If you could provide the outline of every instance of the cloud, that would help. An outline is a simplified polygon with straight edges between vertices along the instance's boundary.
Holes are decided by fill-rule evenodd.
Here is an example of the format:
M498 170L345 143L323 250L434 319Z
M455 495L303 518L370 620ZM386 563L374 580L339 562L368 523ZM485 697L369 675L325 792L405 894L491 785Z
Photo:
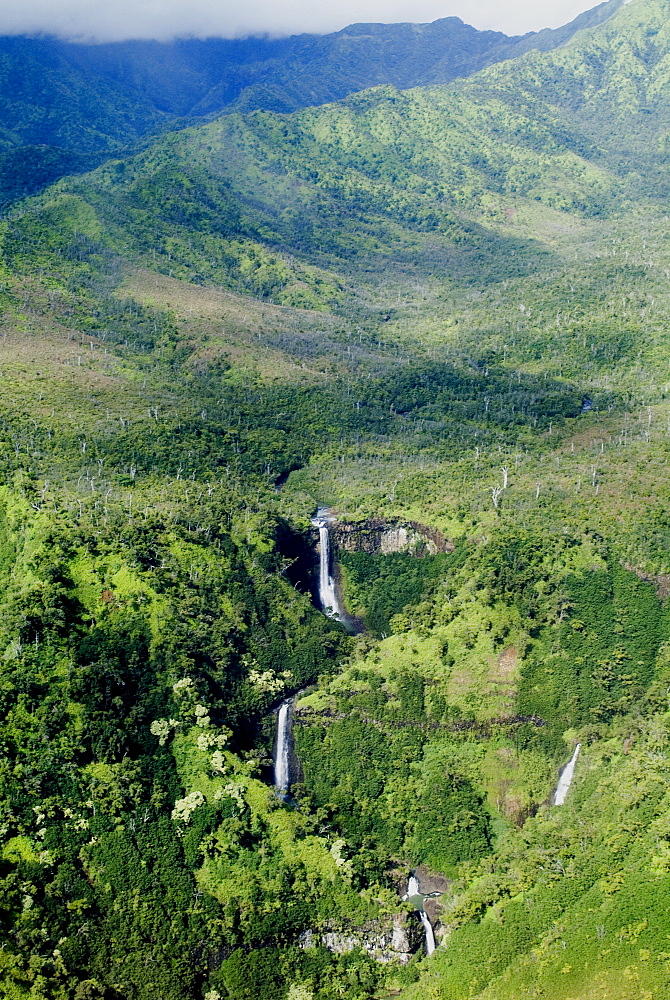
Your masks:
M339 4L324 0L204 0L4 0L0 9L0 34L51 34L74 40L115 41L133 38L150 38L164 40L176 37L239 37L251 34L284 35L303 32L323 33L337 30L353 22L425 22L454 15L479 28L493 28L514 34L563 24L595 4L576 0L547 0L542 4L529 0L404 0L340 0Z

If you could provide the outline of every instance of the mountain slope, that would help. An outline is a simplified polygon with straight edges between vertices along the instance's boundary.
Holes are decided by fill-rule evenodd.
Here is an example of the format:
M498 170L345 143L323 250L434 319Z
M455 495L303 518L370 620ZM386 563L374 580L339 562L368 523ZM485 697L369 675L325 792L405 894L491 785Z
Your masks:
M32 146L31 157L44 161L46 176L33 176L31 191L54 178L55 162L60 157L61 175L87 165L76 156L108 153L128 147L147 134L181 126L182 119L212 116L232 107L247 111L263 108L283 112L335 100L379 83L405 88L431 81L444 82L475 72L488 63L513 56L531 46L550 48L564 43L578 28L611 15L621 0L610 0L563 28L511 39L497 32L480 32L454 17L423 25L353 25L329 36L296 36L287 39L191 40L170 43L132 42L91 46L37 38L0 38L0 147ZM11 184L11 162L0 176L6 203L24 192Z
M12 220L10 228L19 242L29 239L27 228L52 215L67 224L69 215L90 236L150 267L194 279L248 289L286 304L329 305L337 302L348 273L389 268L399 274L478 280L551 265L553 249L532 231L505 224L505 211L526 204L587 219L613 209L626 195L619 178L601 161L600 149L589 144L568 121L540 104L522 113L498 100L478 103L460 92L442 88L404 93L380 87L334 105L288 117L260 111L248 116L225 116L211 124L170 136L133 159L108 165L83 179L65 181Z
M159 109L180 115L221 113L228 105L248 111L262 108L279 111L292 111L308 105L323 104L376 85L389 84L401 89L433 82L444 83L461 76L468 76L487 64L515 56L531 48L549 50L565 43L577 31L607 19L620 5L619 0L601 4L562 27L511 38L495 31L478 31L454 16L425 24L353 24L333 34L322 36L301 35L277 40L268 39L184 41L167 44L135 42L93 46L61 45L61 52L75 64L138 89L151 98ZM266 102L274 94L274 104L263 103L263 91Z
M597 30L577 35L561 49L546 56L531 52L512 66L500 65L484 72L471 85L463 84L463 90L477 100L500 99L520 110L542 104L558 115L565 115L586 140L598 144L611 164L619 162L625 172L645 170L645 182L649 183L648 170L653 170L661 184L665 184L665 150L670 124L667 105L668 61L670 57L669 8L665 0L633 0Z

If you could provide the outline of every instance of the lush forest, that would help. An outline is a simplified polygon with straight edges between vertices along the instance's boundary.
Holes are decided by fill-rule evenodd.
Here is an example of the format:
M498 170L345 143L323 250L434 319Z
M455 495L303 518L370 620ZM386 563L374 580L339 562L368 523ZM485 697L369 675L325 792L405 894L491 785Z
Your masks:
M403 88L432 83L445 83L535 48L546 52L566 42L580 28L601 23L620 7L623 0L607 0L563 27L511 37L495 31L479 31L453 16L427 24L355 24L329 35L300 34L285 39L265 36L238 39L190 38L160 42L148 40L85 44L39 34L31 37L0 36L0 208L41 189L59 177L91 168L111 155L128 157L158 134L233 111L247 112L262 109L283 113L340 99L367 87L388 84Z
M670 419L667 164L670 4L665 0L618 2L507 61L450 83L390 77L325 106L239 106L195 126L189 107L139 109L128 83L121 101L111 60L75 137L100 113L117 132L37 154L14 136L2 149L0 241L0 935L0 993L10 1000L375 1000L392 996L441 1000L657 1000L670 987L670 804L668 800L670 645ZM315 513L318 507L367 539L406 528L421 545L334 545L334 573L358 632L318 610ZM294 782L284 798L273 789L272 760L278 705L293 696ZM423 901L439 947L427 957L415 901L403 901L411 871L439 894ZM558 776L579 743L581 750L566 803L553 805ZM82 47L76 73L64 49L49 71L80 82L88 57ZM131 132L143 145L115 157ZM415 58L431 32L413 38Z

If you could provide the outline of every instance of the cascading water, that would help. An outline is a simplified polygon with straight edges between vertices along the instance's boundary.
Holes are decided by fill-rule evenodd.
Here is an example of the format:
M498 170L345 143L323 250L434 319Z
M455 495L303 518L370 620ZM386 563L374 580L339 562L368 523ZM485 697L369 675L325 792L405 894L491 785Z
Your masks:
M326 509L320 508L311 523L319 530L320 568L319 575L319 601L324 612L332 617L343 618L343 610L339 602L333 578L330 571L330 546L329 525L332 520Z
M420 891L420 885L418 879L413 875L409 877L406 896L403 899L408 900L414 897L421 897L422 902L422 895Z
M434 932L430 920L423 907L423 902L427 897L420 892L420 887L418 879L413 875L408 879L407 891L403 899L412 903L416 908L418 912L424 929L426 952L429 956L435 951L436 947Z
M422 924L424 928L425 935L426 953L430 956L435 950L436 946L434 934L432 926L428 917L423 908L419 913Z
M559 781L554 796L554 806L563 805L573 780L576 765L581 749L581 745L577 743L575 750L571 759L561 772L559 777Z
M287 795L291 782L291 763L293 751L293 712L294 698L290 698L281 703L278 713L277 734L274 763L274 784L279 794L283 797Z

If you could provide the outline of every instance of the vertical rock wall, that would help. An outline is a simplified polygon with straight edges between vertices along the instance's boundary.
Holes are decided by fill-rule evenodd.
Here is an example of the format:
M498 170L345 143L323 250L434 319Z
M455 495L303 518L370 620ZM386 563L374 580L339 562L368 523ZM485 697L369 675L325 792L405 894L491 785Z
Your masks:
M391 522L378 519L372 519L358 524L354 524L334 521L331 527L332 544L335 550L350 552L362 551L372 554L389 554L408 551L417 556L428 555L453 551L454 545L437 530L412 522Z

